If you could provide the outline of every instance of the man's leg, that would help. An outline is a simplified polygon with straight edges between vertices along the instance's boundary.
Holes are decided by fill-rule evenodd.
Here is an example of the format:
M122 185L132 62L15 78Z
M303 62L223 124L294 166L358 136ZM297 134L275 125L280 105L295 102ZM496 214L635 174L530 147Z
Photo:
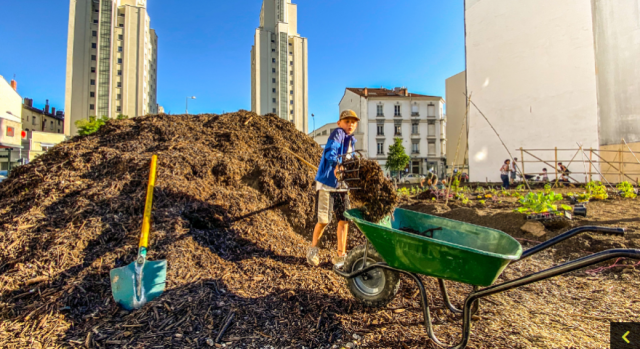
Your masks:
M348 229L348 222L346 221L339 221L338 223L337 234L337 244L338 256L342 256L346 254L346 249Z

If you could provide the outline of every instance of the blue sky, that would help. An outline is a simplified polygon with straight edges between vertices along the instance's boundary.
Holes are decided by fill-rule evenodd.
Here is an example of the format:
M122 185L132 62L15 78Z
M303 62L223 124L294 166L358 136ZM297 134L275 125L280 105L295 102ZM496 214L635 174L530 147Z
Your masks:
M316 115L316 127L335 120L338 113L338 104L346 87L392 87L407 86L411 92L445 96L445 79L464 70L464 22L462 1L410 0L397 1L379 0L294 0L298 5L298 32L309 39L309 112ZM158 100L168 113L184 113L185 96L195 95L197 99L190 102L189 113L218 113L250 108L250 53L255 30L259 23L260 0L191 0L187 2L175 0L147 0L152 26L158 34ZM53 107L64 109L66 54L69 0L3 0L0 9L4 15L0 25L0 45L4 52L0 56L0 73L9 81L15 73L20 96L34 98L34 104L41 106L47 98ZM314 125L309 114L310 129Z

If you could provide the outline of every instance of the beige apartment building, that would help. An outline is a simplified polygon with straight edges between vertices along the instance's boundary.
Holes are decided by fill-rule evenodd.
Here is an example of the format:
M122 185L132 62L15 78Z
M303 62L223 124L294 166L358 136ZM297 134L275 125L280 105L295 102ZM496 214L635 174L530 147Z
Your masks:
M253 44L251 51L251 110L261 115L271 113L277 114L282 118L293 122L298 130L307 133L308 125L308 60L307 39L300 36L297 32L297 5L288 0L263 0L260 16L260 26L256 30Z
M76 121L86 119L90 116L106 116L114 118L121 114L134 117L157 112L157 36L154 30L150 28L150 18L146 9L146 0L70 0L70 8L68 37L65 111L67 116L64 131L66 135L77 135Z
M60 110L56 111L56 108L51 108L47 99L44 109L40 109L33 106L33 100L29 98L24 98L21 115L22 123L22 128L25 132L34 131L57 133L64 134L64 112Z
M469 164L467 148L468 140L468 124L465 120L466 110L466 72L464 71L446 79L446 104L447 126L446 131L447 147L446 151L447 155L447 173L452 173L454 168L466 173L468 173Z

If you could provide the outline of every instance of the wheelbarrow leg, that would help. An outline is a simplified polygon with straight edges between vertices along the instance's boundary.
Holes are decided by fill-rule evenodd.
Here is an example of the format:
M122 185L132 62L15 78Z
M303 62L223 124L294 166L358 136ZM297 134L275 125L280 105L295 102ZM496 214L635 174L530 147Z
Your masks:
M463 310L458 309L454 306L452 304L450 301L446 286L443 279L438 279L439 284L444 303L451 312L457 314L462 314ZM478 310L479 302L480 301L476 301L473 306L471 310L472 312L472 316L476 314ZM477 291L478 287L479 286L473 286L473 292Z

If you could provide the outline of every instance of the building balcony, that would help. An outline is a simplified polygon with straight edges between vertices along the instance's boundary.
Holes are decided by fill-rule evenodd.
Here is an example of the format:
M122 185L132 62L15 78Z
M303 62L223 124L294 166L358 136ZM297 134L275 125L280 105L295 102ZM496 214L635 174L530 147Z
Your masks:
M376 117L384 117L384 114L377 114Z
M394 117L398 117L400 118L403 116L400 114L394 114Z
M419 112L413 112L412 111L411 116L419 117L419 115L420 117Z
M437 138L436 135L431 134L426 137L429 139L435 139Z
M428 118L426 119L435 120L436 118L436 116L434 115L430 115L426 117Z

